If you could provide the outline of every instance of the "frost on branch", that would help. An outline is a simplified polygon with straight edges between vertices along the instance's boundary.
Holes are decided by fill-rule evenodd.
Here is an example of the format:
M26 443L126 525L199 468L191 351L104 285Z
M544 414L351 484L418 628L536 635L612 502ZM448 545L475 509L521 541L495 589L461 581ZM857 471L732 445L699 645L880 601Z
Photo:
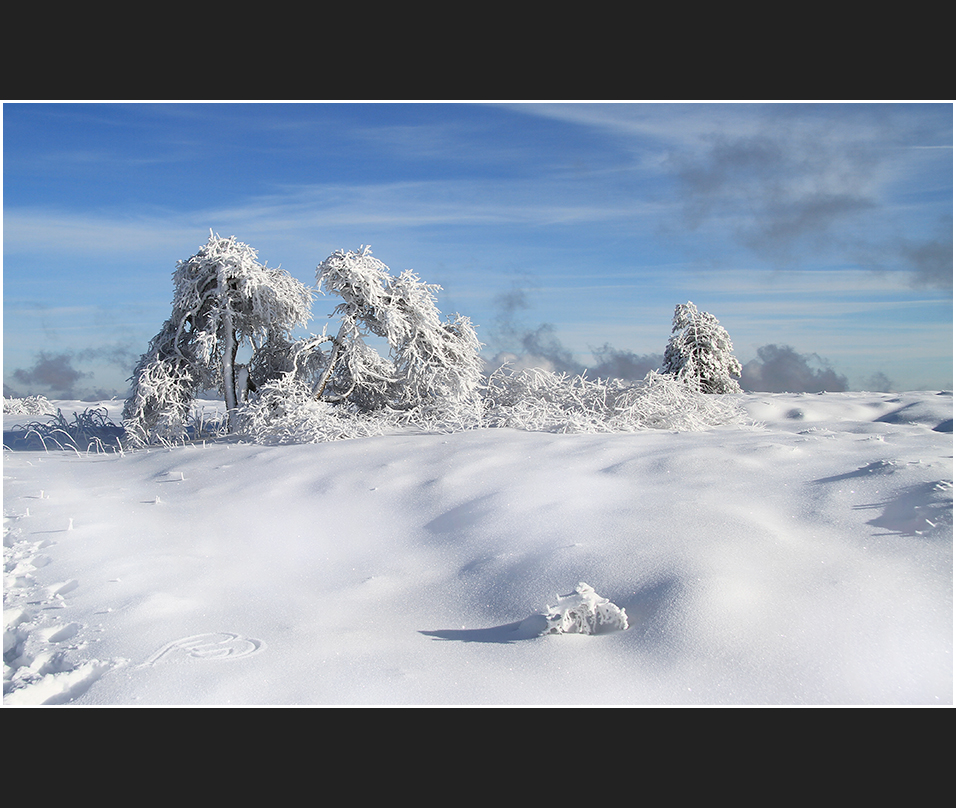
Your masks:
M581 634L592 635L609 633L628 629L628 623L625 610L615 605L606 598L599 596L589 584L581 582L576 587L573 593L559 597L557 606L549 606L545 614L547 625L542 634Z
M698 312L691 302L677 308L664 368L637 382L591 379L534 369L501 368L486 378L475 329L466 316L442 317L435 302L439 286L424 283L409 269L396 276L364 246L358 251L336 251L316 267L316 277L323 291L342 299L333 312L340 318L335 332L293 340L292 331L309 320L313 292L282 270L265 268L248 245L210 233L209 242L193 257L176 265L172 313L137 364L123 415L127 436L135 443L178 442L197 429L191 407L198 391L219 388L226 406L225 431L262 443L303 443L373 435L403 429L449 432L485 427L507 427L531 431L620 433L648 429L699 430L744 420L733 397L706 396L702 393L740 391L731 377L741 371L728 336L711 315ZM247 363L237 363L237 352L243 344L252 350ZM388 348L386 357L375 350L383 341Z
M400 413L389 411L369 413L358 412L315 398L310 385L291 373L262 387L253 399L239 410L236 421L236 433L243 438L257 443L274 445L324 442L381 435L401 427Z
M662 373L671 375L683 383L702 393L740 393L741 389L735 379L740 377L742 370L740 362L733 355L733 345L727 332L713 315L706 312L700 312L692 302L676 306L672 327L672 333L665 350Z
M473 399L481 378L480 344L469 318L456 315L443 321L435 300L441 287L424 283L409 269L394 277L387 266L373 257L368 246L356 251L336 251L317 267L316 276L324 292L336 294L344 300L334 309L341 322L326 370L315 385L314 396L332 402L347 402L360 411L368 412L384 408L406 409L429 403L464 404ZM370 335L386 339L390 358L384 359L364 341Z
M55 414L57 410L47 398L41 395L32 395L24 398L3 398L3 413L20 415L24 414L29 415L40 415Z
M364 246L359 252L336 251L317 267L316 276L323 290L343 298L333 313L341 317L335 336L322 335L295 343L287 354L292 369L260 387L237 414L236 429L244 437L263 443L302 443L368 436L405 428L433 431L454 431L480 425L482 402L480 393L483 365L479 355L480 345L469 319L457 315L443 320L435 302L439 286L422 283L411 270L396 276ZM385 340L389 349L387 359L365 341L371 337ZM319 345L332 344L327 354L319 350Z
M485 403L482 425L493 427L506 427L525 430L570 433L625 433L653 429L697 431L728 424L741 424L745 415L735 401L703 395L671 376L651 372L640 382L627 382L620 380L590 380L583 376L569 376L535 368L513 371L505 367L492 374L484 391Z
M210 232L210 238L194 257L179 262L173 275L174 293L172 313L134 369L132 390L124 408L123 420L133 441L150 443L153 439L176 440L183 438L190 405L199 390L219 389L231 418L246 393L290 370L291 331L297 326L306 324L311 316L312 292L284 270L259 264L256 251L233 237L223 238ZM247 366L236 363L237 351L245 343L254 350Z

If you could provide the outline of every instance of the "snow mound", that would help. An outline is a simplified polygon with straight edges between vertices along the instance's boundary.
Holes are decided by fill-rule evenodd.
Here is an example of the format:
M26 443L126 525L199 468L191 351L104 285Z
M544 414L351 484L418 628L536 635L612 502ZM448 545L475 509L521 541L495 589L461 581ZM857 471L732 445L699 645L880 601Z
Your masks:
M629 627L625 610L597 594L591 586L581 581L572 593L560 597L556 606L549 606L545 615L547 622L544 634L580 634L593 635L625 630Z
M929 426L935 431L952 433L952 418L940 418L940 408L935 402L918 401L907 403L875 420L880 423L922 425ZM902 403L901 399L895 399L894 403Z

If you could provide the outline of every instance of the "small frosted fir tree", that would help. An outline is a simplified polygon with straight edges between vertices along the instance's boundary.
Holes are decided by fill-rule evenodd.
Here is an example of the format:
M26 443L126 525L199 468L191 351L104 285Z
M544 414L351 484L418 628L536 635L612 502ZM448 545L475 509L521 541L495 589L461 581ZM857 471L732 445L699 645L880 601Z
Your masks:
M387 266L373 257L365 245L358 251L336 251L317 267L316 276L322 290L344 298L334 311L342 318L336 337L324 337L333 344L325 369L314 384L313 397L330 402L348 402L360 412L370 412L383 408L408 409L429 403L455 407L473 400L483 374L479 340L469 319L457 314L442 321L435 294L442 287L424 283L409 269L394 277ZM389 359L381 357L364 339L370 335L386 339L389 347Z
M672 328L672 334L666 347L661 373L670 375L697 391L705 393L738 393L742 391L735 379L740 377L742 370L741 364L733 355L733 345L728 333L713 315L706 312L700 312L692 302L676 305Z
M230 421L247 391L291 369L291 332L295 327L306 324L311 316L312 291L284 270L259 264L256 251L233 237L222 238L210 231L210 238L194 257L179 262L173 275L174 295L171 315L139 361L133 373L131 393L124 407L123 420L131 437L140 442L149 442L158 437L177 440L183 436L189 409L196 394L203 389L220 389ZM239 347L245 344L252 348L252 357L246 365L236 363Z

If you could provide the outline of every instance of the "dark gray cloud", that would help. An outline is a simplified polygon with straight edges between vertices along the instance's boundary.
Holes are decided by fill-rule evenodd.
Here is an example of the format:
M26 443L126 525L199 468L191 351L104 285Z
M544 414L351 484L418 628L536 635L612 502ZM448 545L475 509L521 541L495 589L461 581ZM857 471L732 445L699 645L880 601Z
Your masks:
M951 192L951 132L920 126L920 117L899 109L865 105L842 110L838 119L810 105L796 113L788 106L782 116L775 105L760 108L759 118L748 131L701 134L698 148L674 149L666 162L676 180L683 232L706 231L710 239L725 233L739 246L778 268L812 260L860 264L875 269L903 269L913 272L913 285L952 289L952 216L947 216L938 234L915 235L931 225L912 200L904 205L890 195L899 193L901 177L908 177L913 198L920 188Z
M79 369L78 364L91 363L111 365L131 374L138 356L129 345L115 344L93 348L63 352L41 351L36 354L34 364L27 368L17 368L9 375L17 386L25 391L23 395L42 394L50 397L67 399L80 398L98 400L126 394L119 391L106 389L101 386L88 386L87 382L95 376L93 372Z
M73 355L69 353L53 353L41 351L32 367L27 369L19 368L13 371L12 378L32 393L41 392L60 398L72 398L76 384L83 379L93 375L77 370L73 365Z
M895 384L882 372L873 373L864 383L863 389L870 392L893 392Z
M552 324L545 323L532 330L520 335L520 345L521 351L525 356L544 360L549 369L559 373L579 373L584 369L578 362L574 360L572 352L561 343Z
M587 375L592 378L615 378L627 380L639 380L644 378L648 372L657 370L663 365L663 354L649 354L639 355L631 351L617 349L607 343L598 348L589 348L598 363L588 368Z
M84 349L76 353L76 357L79 361L98 362L114 366L131 374L134 367L139 358L141 352L136 351L131 345L118 343L116 344Z
M815 354L799 354L791 346L768 344L757 349L758 358L746 363L743 367L740 382L741 387L746 391L757 392L845 392L849 387L847 378L837 373L826 360Z
M494 297L495 314L491 325L492 333L492 339L507 342L513 340L515 335L521 328L519 324L520 318L518 313L531 307L528 292L522 288L516 287L506 292L500 293Z
M589 346L595 361L587 366L575 359L573 352L562 343L553 324L543 323L530 328L521 321L520 312L531 308L530 294L527 290L517 287L496 297L496 312L493 320L491 347L497 350L496 356L487 362L488 369L493 371L506 362L518 367L537 367L559 373L574 375L585 375L589 378L617 378L627 380L642 380L649 371L658 369L663 361L663 354L638 355L631 351L617 349L607 342L597 348Z
M495 311L490 332L489 347L498 352L489 363L491 371L506 362L520 367L540 367L551 371L577 374L582 372L583 367L574 360L572 352L561 343L552 324L544 323L532 328L524 324L520 312L531 308L530 295L528 291L518 286L495 297Z
M739 244L774 263L789 262L809 248L820 251L838 245L846 236L844 228L878 206L872 181L874 156L870 149L838 140L814 139L781 130L750 136L715 135L704 139L708 146L699 154L673 157L681 190L685 224L694 230L715 217L731 228Z
M930 240L919 243L904 242L900 249L903 259L913 271L913 285L919 287L942 288L953 289L953 241L950 237L948 240L938 239Z

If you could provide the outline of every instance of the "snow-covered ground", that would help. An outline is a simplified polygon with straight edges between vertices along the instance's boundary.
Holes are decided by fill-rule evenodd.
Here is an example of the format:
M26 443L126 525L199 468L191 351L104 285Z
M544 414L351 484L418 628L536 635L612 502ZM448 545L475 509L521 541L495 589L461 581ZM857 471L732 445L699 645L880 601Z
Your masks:
M571 435L487 429L448 434L404 434L311 445L268 446L221 442L116 454L4 450L4 705L791 705L953 704L952 394L933 393L749 394L738 397L759 428L731 426L700 432L649 431L622 435ZM627 630L539 635L549 607L560 607L581 581L627 613ZM56 401L66 415L91 405ZM5 427L42 418L5 416Z

